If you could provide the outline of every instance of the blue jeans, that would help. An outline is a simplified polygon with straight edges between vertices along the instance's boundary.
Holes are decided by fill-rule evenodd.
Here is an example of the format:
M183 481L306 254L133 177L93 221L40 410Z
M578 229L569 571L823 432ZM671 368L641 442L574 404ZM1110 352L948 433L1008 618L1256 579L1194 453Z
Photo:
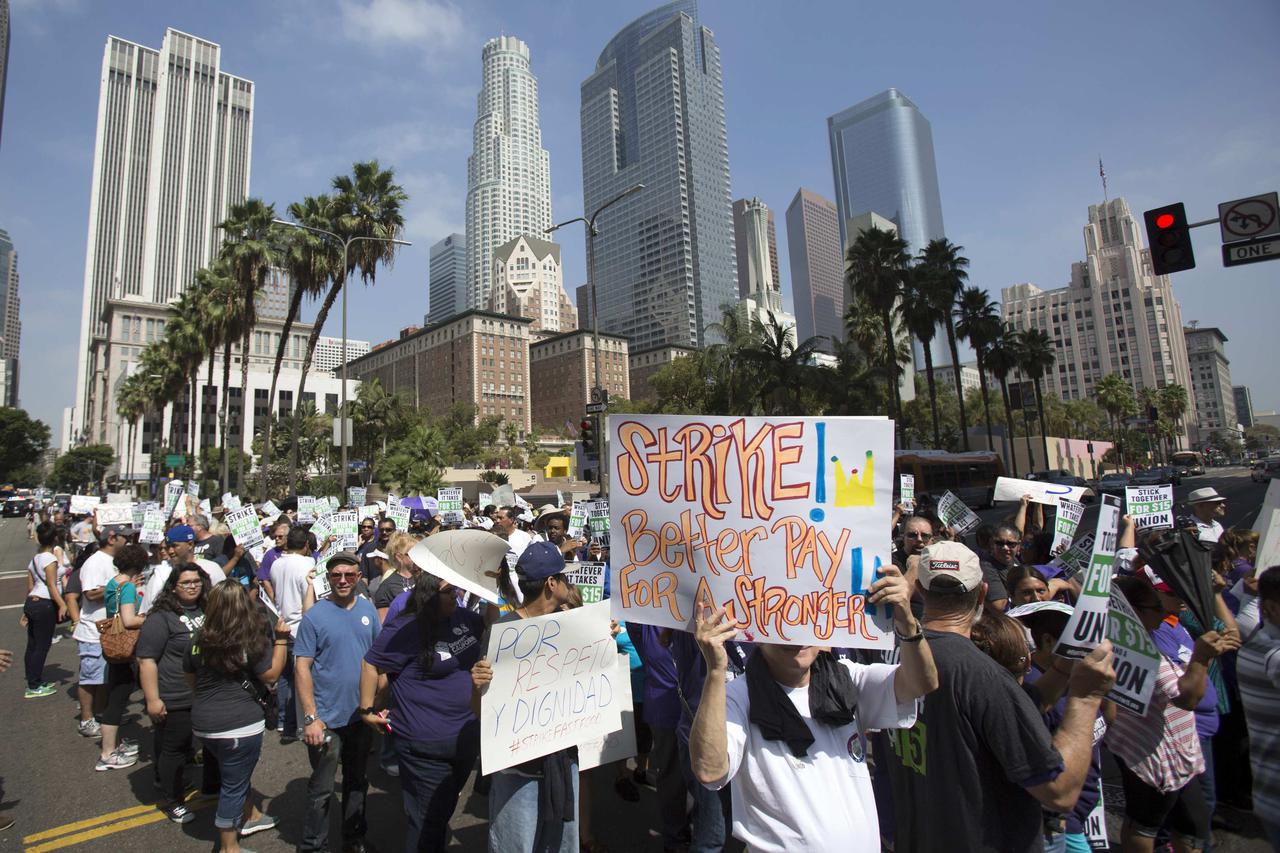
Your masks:
M367 766L373 731L361 721L325 731L329 741L319 746L307 746L312 773L307 786L308 806L300 851L328 851L330 803L338 767L342 769L342 797L343 809L342 834L344 843L363 838L366 832L365 805L368 787Z
M681 769L694 804L691 820L691 842L688 849L689 853L719 853L723 848L727 839L726 828L728 824L724 799L729 794L729 787L725 786L721 791L714 791L702 785L693 775L688 743L680 739L679 754Z
M573 764L574 821L542 821L539 809L539 779L504 770L491 775L488 850L503 853L579 853L579 842L577 818L579 777L576 759Z
M479 722L473 721L463 727L455 738L427 741L417 741L394 735L387 738L398 757L399 775L406 821L404 849L407 853L443 851L448 843L448 828L462 790L475 764L479 750Z
M289 642L286 664L276 684L277 727L283 736L296 737L298 724L297 718L295 694L293 681L294 677L294 665L293 642Z
M244 807L250 790L252 773L259 759L264 736L258 734L249 737L239 738L202 738L203 747L213 754L217 761L221 776L221 782L214 824L219 829L238 829L242 823Z

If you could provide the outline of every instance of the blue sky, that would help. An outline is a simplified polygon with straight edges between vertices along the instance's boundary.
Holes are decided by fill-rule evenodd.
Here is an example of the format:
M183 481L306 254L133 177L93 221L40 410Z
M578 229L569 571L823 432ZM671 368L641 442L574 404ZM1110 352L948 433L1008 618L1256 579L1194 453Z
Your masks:
M1219 201L1280 189L1279 5L1273 1L1140 3L766 2L701 0L701 21L714 31L722 53L733 197L758 195L777 211L784 291L791 291L782 214L800 185L831 197L832 183L825 117L891 85L902 89L932 122L947 236L967 249L973 281L993 291L1023 280L1054 288L1068 282L1071 262L1083 258L1082 228L1089 204L1102 200L1096 160L1105 159L1110 194L1126 197L1134 211L1182 199L1193 219L1214 217ZM578 93L601 48L616 31L657 2L450 3L445 0L167 0L12 0L13 27L0 171L0 228L8 229L20 253L23 333L21 403L55 428L72 399L99 78L104 41L108 32L157 48L168 25L221 43L224 69L257 83L251 192L279 206L316 192L356 160L375 157L394 167L409 192L408 238L415 242L376 286L351 302L351 336L380 342L425 313L429 245L462 225L468 156L484 40L504 32L528 41L540 86L543 140L551 158L554 217L567 219L581 212ZM1199 268L1173 278L1185 320L1220 326L1228 337L1233 381L1250 385L1259 411L1280 407L1280 372L1274 369L1276 321L1280 316L1280 263L1223 270L1216 228L1194 233ZM568 291L585 280L581 237L564 241Z

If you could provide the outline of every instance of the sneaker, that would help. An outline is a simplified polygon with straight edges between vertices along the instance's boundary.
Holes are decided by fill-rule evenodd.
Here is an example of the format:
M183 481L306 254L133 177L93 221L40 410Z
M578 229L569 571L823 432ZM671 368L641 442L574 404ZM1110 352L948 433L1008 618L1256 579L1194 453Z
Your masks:
M116 751L124 755L131 757L137 756L139 749L138 743L130 739L121 739L117 747Z
M242 838L259 832L272 829L276 826L276 819L270 815L264 814L252 821L247 822L240 827L239 834Z
M138 760L136 755L129 756L116 751L106 758L100 758L95 766L95 771L105 771L117 769L124 769L132 766L136 764Z
M24 698L28 699L45 697L52 695L56 692L56 688L51 684L46 683L36 688L27 688L24 694Z
M15 819L10 812L6 811L4 812L0 812L0 831L9 830L15 823Z
M56 635L51 639L51 644L56 644L62 641L62 635Z
M101 725L95 720L91 719L89 720L83 720L78 723L78 733L83 736L94 739L101 739Z
M195 812L182 803L176 803L162 809L171 822L181 824L185 824L190 822L196 818Z

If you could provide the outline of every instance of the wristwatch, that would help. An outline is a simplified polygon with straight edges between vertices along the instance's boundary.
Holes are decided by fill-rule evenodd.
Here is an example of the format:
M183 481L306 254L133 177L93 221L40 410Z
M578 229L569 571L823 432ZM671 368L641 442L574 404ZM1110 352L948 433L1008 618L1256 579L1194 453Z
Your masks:
M899 632L895 623L894 627L894 634L902 643L918 643L924 638L923 629L921 624L917 621L916 631L913 635L905 636Z
M306 714L303 718L304 726L320 721L320 719L317 715L313 714Z

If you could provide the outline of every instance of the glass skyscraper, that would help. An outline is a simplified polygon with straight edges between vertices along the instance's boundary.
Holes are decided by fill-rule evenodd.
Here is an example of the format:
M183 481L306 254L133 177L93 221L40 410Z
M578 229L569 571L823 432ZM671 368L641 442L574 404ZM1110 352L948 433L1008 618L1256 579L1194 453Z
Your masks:
M712 31L699 25L695 0L678 0L647 13L621 30L605 47L592 74L580 86L584 206L586 216L634 184L643 183L646 188L609 208L598 221L593 253L601 330L628 336L633 351L662 345L699 346L708 343L707 326L721 321L722 309L739 301L720 59ZM589 310L579 318L584 325L591 323Z

